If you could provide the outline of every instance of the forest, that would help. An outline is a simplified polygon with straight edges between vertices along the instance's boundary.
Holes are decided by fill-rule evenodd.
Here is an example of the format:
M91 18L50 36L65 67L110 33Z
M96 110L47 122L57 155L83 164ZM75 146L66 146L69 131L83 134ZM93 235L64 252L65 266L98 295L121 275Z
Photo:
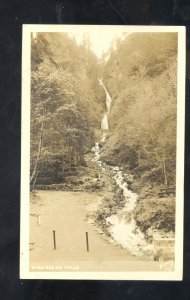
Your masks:
M113 103L110 115L110 137L107 141L108 147L104 147L104 152L103 157L113 164L120 164L128 166L129 170L133 172L136 178L141 178L142 184L148 181L153 184L175 185L176 138L176 94L177 72L177 35L174 33L134 33L124 40L118 40L116 49L112 51L109 60L105 63L104 70L104 75L105 81L113 99Z
M84 35L82 43L79 47L75 40L68 37L66 33L38 33L36 37L32 37L31 54L31 177L30 182L33 187L36 183L47 184L63 182L66 176L74 174L77 166L84 164L83 156L93 145L97 137L100 119L103 109L103 92L99 86L98 81L98 71L97 58L90 48L90 43L88 35Z
M153 33L135 33L125 34L116 40L101 60L93 53L90 39L88 34L84 34L82 42L78 44L75 39L70 37L65 33L40 33L32 36L31 57L31 185L61 183L69 176L75 175L79 166L86 164L84 157L90 150L96 141L100 139L100 125L105 109L105 97L104 92L97 79L102 78L112 98L112 102L109 117L109 131L106 141L100 145L101 149L101 160L108 164L121 166L128 172L134 175L135 182L133 185L134 189L147 185L152 188L162 186L175 186L176 140L176 107L177 73L177 33Z

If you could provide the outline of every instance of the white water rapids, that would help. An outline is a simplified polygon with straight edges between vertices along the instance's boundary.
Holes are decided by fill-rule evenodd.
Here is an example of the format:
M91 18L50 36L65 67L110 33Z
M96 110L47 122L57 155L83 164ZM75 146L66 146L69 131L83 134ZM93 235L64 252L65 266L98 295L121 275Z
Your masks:
M122 172L118 167L112 167L114 174L115 172L114 178L117 184L122 190L126 201L124 208L120 210L115 214L107 218L106 222L109 227L109 231L113 239L119 244L123 247L128 249L133 255L139 256L148 251L148 252L152 250L152 246L146 242L144 235L137 226L133 214L133 210L134 210L137 198L137 194L136 194L129 190L128 185L125 178L130 179L131 176Z
M124 207L115 214L107 218L106 221L111 236L115 242L123 247L128 249L133 255L139 256L148 251L148 252L152 250L152 246L147 243L145 239L144 235L137 226L135 220L133 216L133 210L135 206L137 198L137 195L131 191L128 187L126 180L132 180L132 176L124 173L121 168L117 167L112 167L108 166L99 159L100 153L99 142L96 142L94 147L92 149L95 155L93 160L101 167L101 172L111 171L118 187L123 190L123 195L126 201ZM108 122L108 115L110 111L111 102L112 100L101 79L99 79L99 83L103 88L105 92L106 96L106 106L107 110L103 117L101 124L102 135L101 142L104 142L107 136L106 130L108 131L109 127Z

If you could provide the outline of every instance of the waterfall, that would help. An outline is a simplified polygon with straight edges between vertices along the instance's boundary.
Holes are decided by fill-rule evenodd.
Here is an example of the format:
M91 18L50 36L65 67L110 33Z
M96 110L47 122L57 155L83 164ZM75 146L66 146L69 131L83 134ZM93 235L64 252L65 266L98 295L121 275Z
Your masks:
M142 254L143 250L142 249L150 251L152 250L152 245L148 245L145 239L144 235L137 226L133 214L133 210L136 204L137 195L130 190L127 182L127 178L132 180L131 175L124 173L120 167L109 167L104 163L100 159L100 153L99 142L96 142L92 150L94 152L94 156L93 160L98 164L102 172L111 172L112 176L115 180L117 185L122 191L125 198L125 206L114 214L106 218L106 223L108 226L108 230L112 238L119 244L123 247L128 249L131 253L138 256ZM105 92L106 98L106 111L101 122L101 129L102 131L101 142L104 142L107 136L107 131L109 130L108 117L112 100L108 92L103 83L102 79L99 79L99 83L103 88Z
M108 122L107 114L105 113L101 123L101 130L108 130L109 129Z
M111 98L108 92L107 91L106 89L106 101L107 113L111 112L110 111L110 107L112 99Z
M111 97L108 92L102 80L103 79L98 79L99 83L103 88L105 92L106 96L106 111L103 117L101 124L101 128L102 132L104 130L109 130L108 117L109 111L110 113L110 108L112 100ZM105 139L105 135L103 135L102 139L103 139L102 141L106 140Z
M147 256L152 257L154 252L154 245L146 240L144 234L137 225L135 220L134 213L134 209L136 205L137 198L137 194L131 191L129 186L133 181L133 176L129 174L124 173L123 168L116 166L109 166L105 163L101 161L100 157L100 153L101 145L97 141L91 151L94 152L94 158L92 159L99 167L99 171L98 178L100 181L102 174L106 174L110 176L115 180L116 184L122 191L123 195L125 199L125 203L124 207L116 210L116 212L109 216L105 217L105 222L107 226L107 229L112 240L118 245L129 250L132 254L136 256L140 256L144 255ZM106 111L101 122L101 128L102 132L101 137L101 142L105 142L109 128L108 117L110 110L112 100L109 94L102 81L102 79L98 79L100 84L103 88L105 92L106 97L105 101L106 107ZM173 271L173 265L171 265L171 271ZM157 236L160 238L159 231Z
M99 83L103 88L105 92L106 98L106 112L104 114L103 118L101 122L101 127L102 133L101 138L101 142L105 142L105 140L107 136L107 131L109 130L108 117L109 111L110 113L110 108L112 100L111 97L108 92L102 80L103 79L98 79ZM91 148L92 152L94 152L95 156L94 155L93 161L95 161L99 164L101 165L101 161L99 161L99 153L100 151L99 146L99 142L96 142L94 147Z

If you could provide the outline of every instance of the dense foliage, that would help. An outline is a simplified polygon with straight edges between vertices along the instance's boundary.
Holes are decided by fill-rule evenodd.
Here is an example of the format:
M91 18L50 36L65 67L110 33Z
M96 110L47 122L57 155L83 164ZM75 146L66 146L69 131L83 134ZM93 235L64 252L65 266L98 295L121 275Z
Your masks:
M136 178L141 178L142 183L147 182L159 184L175 184L176 137L176 110L177 60L177 33L133 33L120 40L118 40L114 49L111 49L109 58L105 64L104 69L103 79L112 97L112 105L109 117L110 131L110 135L103 149L102 158L109 163L125 165L135 174Z
M39 33L32 37L31 58L32 73L31 76L31 183L35 185L36 179L40 182L62 182L67 174L75 171L75 167L84 163L83 158L84 153L93 145L97 131L100 126L100 121L103 109L102 91L98 84L98 69L97 58L90 49L88 36L84 36L83 43L79 45L65 33Z

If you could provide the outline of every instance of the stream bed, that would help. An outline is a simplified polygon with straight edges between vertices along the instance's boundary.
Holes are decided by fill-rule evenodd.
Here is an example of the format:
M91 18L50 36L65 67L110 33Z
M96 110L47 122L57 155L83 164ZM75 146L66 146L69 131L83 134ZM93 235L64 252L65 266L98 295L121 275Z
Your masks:
M119 190L122 190L123 195L125 199L125 204L123 208L118 210L117 213L110 216L106 218L106 225L111 237L114 242L122 247L127 249L132 254L136 256L151 256L153 249L153 245L147 242L144 235L137 226L133 215L133 211L135 207L137 198L137 194L131 191L126 180L132 180L132 176L123 172L121 168L114 166L109 166L105 163L100 160L100 151L99 144L100 143L96 142L93 148L94 156L93 161L99 165L100 169L100 177L102 172L106 172L114 179Z
M135 207L137 198L137 194L136 194L130 190L126 181L125 182L125 178L131 176L123 173L118 167L112 167L114 174L115 172L114 178L118 187L121 189L125 198L125 205L122 209L117 211L117 213L111 216L106 219L106 223L109 224L109 231L113 239L119 244L123 247L128 249L133 255L138 256L152 253L153 247L151 244L147 242L144 235L137 226L133 215L133 211Z
M152 253L154 247L149 243L147 242L144 235L137 226L133 215L133 211L135 207L137 198L137 194L133 193L129 188L127 181L133 180L131 175L124 173L121 168L107 165L100 160L100 151L99 142L96 142L92 150L94 152L94 156L93 161L99 165L101 171L99 175L99 179L101 176L101 172L109 172L109 174L115 181L118 188L122 190L123 195L125 199L125 206L117 211L117 213L110 216L106 218L106 225L112 239L118 244L124 248L127 248L134 256L139 256ZM112 99L106 88L103 83L102 79L99 79L99 83L105 91L105 98L106 110L104 114L102 119L101 124L102 135L100 140L103 144L106 140L109 127L108 117L110 112Z

